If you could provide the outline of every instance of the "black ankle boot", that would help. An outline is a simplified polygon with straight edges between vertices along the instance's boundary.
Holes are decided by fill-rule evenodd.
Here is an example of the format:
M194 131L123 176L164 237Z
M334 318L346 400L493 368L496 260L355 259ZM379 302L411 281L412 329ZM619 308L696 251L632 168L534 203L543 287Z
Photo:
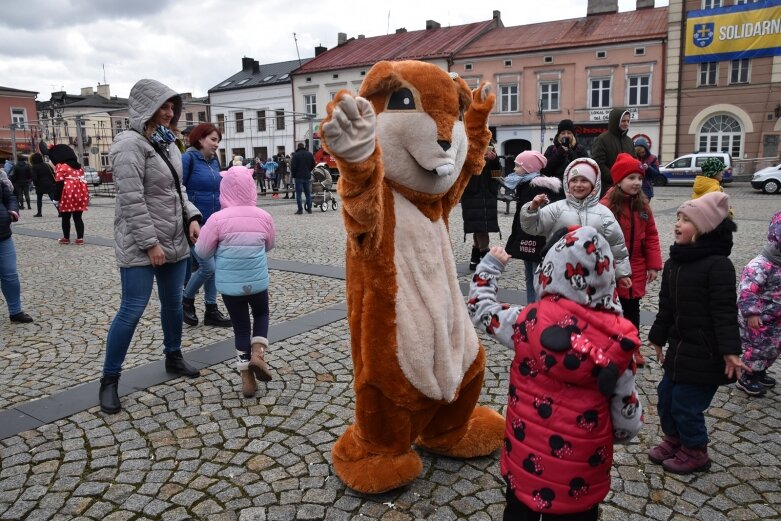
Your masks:
M222 327L231 327L232 323L230 319L222 314L219 310L217 304L206 304L206 311L204 317L204 325Z
M105 376L100 380L99 399L101 412L108 414L115 414L121 411L121 404L118 395L118 386L119 376Z
M474 271L481 258L479 250L477 246L473 246L472 248L470 260L469 265L469 270Z
M187 298L183 298L183 319L184 323L189 325L194 326L198 325L199 320L197 316L194 303L194 299Z
M184 359L180 350L170 353L166 353L165 368L167 372L184 376L192 377L196 377L200 375L200 371L187 363Z

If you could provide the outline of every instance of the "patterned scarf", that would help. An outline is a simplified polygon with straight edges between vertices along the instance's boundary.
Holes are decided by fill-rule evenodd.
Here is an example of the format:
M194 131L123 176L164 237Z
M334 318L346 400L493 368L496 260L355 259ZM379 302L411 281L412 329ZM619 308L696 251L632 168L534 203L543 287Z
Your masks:
M176 140L175 135L166 127L162 125L158 125L151 134L150 139L152 142L156 144L163 149L168 150L168 145Z

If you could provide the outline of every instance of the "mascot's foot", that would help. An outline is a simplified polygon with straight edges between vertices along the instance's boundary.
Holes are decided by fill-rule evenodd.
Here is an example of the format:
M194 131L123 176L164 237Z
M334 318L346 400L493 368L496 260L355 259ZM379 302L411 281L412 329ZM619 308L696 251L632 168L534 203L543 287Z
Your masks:
M370 453L358 444L354 435L354 426L350 426L346 432L339 438L332 449L333 465L336 475L349 487L359 492L370 494L377 494L389 491L408 484L418 477L422 470L422 464L419 455L411 450L405 453L397 454L382 454Z
M459 438L455 438L450 434L445 434L429 439L425 439L421 436L416 440L416 445L429 452L456 458L470 458L486 456L490 454L501 447L503 443L505 427L505 420L499 413L488 407L478 406L474 410L469 420L466 432Z

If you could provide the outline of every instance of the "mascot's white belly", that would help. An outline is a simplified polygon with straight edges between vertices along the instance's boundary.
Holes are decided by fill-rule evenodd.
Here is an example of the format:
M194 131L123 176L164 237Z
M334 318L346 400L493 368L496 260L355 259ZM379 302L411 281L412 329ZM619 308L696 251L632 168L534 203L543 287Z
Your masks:
M453 401L464 375L478 354L478 338L468 316L458 282L450 237L442 219L432 222L412 203L394 190L394 206L396 218L394 260L397 272L396 324L399 366L410 383L423 394L431 399Z

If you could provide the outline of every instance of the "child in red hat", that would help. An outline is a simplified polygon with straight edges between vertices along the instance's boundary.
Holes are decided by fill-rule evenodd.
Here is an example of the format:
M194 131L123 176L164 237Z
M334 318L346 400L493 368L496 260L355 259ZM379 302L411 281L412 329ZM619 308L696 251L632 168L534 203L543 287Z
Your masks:
M600 202L611 210L622 229L629 254L632 276L632 285L628 288L619 285L618 291L624 316L632 322L639 331L640 300L646 293L646 284L654 281L662 267L662 260L658 233L649 201L642 190L645 169L639 160L626 153L620 153L610 170L613 184ZM635 361L638 366L645 366L645 361L638 348L635 354Z

